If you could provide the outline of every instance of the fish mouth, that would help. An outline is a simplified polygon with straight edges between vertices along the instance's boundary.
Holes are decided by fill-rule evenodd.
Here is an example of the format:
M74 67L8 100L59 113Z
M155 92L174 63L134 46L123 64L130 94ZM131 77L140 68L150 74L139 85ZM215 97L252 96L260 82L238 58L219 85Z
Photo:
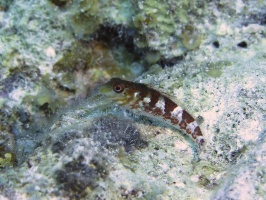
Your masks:
M117 102L118 103L122 103L128 100L126 98L122 98L117 96L109 96L107 97L113 101Z

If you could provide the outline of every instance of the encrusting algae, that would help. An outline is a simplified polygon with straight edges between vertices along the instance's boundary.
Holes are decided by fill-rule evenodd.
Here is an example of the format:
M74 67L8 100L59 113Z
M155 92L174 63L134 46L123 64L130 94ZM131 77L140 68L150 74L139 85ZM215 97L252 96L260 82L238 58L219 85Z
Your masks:
M0 167L10 166L14 165L12 163L12 154L8 153L5 153L4 158L1 158L0 156Z
M0 4L1 37L0 46L0 115L1 119L0 130L0 199L63 199L123 199L262 199L265 194L265 109L265 17L265 1L206 1L200 0L162 1L144 0L140 1L50 0L39 1L7 0ZM101 99L82 99L93 92L91 88L115 76L140 83L130 82L118 79L119 83L115 85L110 82L101 87ZM189 148L190 141L175 133L175 128L165 127L160 121L182 130L200 145L205 142L204 151L197 154L194 147ZM150 84L161 90L178 98L176 102L163 93L141 83ZM204 124L197 121L192 113L200 113L204 118ZM119 97L113 101L123 106L111 104L111 97ZM184 107L179 105L179 100L186 103ZM160 126L156 126L152 119L156 119ZM145 117L134 115L134 110ZM60 108L64 102L68 106ZM122 106L129 109L123 111Z

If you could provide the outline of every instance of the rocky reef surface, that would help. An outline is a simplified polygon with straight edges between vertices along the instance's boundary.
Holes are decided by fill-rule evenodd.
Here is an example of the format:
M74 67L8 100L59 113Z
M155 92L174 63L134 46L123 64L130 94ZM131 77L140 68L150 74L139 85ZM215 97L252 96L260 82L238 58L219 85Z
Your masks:
M177 1L167 0L162 1L82 0L74 1L66 0L14 1L0 1L0 199L200 199L263 199L266 195L266 48L266 2L261 0L215 1L192 0ZM103 96L98 94L97 86L112 77L118 77L146 84L168 95L192 114L204 118L201 127L206 143L205 148L200 151L194 142L178 130L152 118L137 115L114 104Z

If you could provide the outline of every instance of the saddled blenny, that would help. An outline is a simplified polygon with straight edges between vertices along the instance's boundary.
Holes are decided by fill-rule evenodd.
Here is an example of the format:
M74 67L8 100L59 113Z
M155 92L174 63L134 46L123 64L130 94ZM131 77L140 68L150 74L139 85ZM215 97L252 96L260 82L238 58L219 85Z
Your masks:
M205 142L198 122L195 118L179 105L177 104L164 94L144 84L128 81L118 78L112 78L110 81L104 84L99 87L99 91L105 96L109 99L122 106L138 114L150 117L164 122L182 131L193 139L198 144L200 149L202 148Z

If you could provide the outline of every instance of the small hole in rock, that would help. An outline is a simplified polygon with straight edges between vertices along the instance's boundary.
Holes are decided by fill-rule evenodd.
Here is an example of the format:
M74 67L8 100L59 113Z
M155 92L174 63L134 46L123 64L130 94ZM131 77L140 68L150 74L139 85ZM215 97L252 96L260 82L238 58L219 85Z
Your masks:
M243 48L247 48L247 43L244 41L243 41L239 43L238 42L237 46Z
M220 47L220 43L217 41L215 41L212 43L214 47L219 48Z

